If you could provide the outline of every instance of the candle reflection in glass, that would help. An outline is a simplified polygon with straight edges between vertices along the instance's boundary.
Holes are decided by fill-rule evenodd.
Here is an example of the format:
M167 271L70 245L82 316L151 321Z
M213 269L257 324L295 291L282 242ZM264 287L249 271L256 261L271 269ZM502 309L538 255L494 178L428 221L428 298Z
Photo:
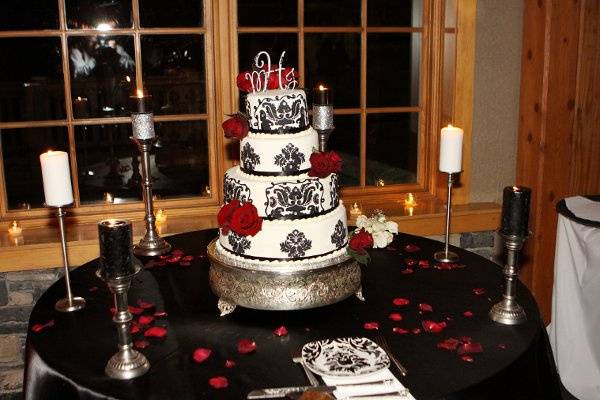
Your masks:
M350 212L351 215L356 216L361 215L362 213L362 211L358 203L354 202L351 207Z
M114 203L114 198L112 194L108 192L105 192L103 195L103 199L104 203L110 204Z
M404 202L405 207L413 207L417 205L416 198L413 194L414 193L408 193Z
M10 225L9 226L8 233L12 236L17 236L22 234L22 228L18 221L12 221Z

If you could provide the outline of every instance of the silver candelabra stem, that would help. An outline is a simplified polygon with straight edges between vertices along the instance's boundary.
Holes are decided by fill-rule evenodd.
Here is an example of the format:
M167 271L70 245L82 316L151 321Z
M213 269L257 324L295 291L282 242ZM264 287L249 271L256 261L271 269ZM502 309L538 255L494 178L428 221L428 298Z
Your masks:
M137 145L141 155L142 181L142 189L143 199L145 206L145 226L146 230L144 236L134 248L134 254L140 256L158 256L169 252L172 247L169 243L160 236L156 228L156 220L153 207L152 184L150 160L150 151L154 142L157 141L155 137L147 139L141 139L133 137L132 139Z
M526 239L526 236L510 235L501 234L504 240L504 244L507 251L507 259L506 264L503 270L506 282L502 300L494 305L489 312L489 316L492 320L502 324L511 325L515 325L523 323L527 320L526 314L522 306L519 305L516 300L516 286L518 278L518 257L521 250Z
M74 297L72 293L70 282L70 277L68 260L66 243L66 239L64 221L66 214L62 206L58 206L56 214L58 219L60 232L63 261L65 286L66 286L66 298L61 299L56 302L55 307L56 310L62 312L73 312L84 308L86 304L85 299L81 297Z
M439 251L434 254L434 259L439 262L456 262L459 258L457 254L453 252L449 251L449 241L450 229L451 213L452 193L452 189L454 181L454 173L448 173L448 188L446 210L445 238L444 251Z
M132 315L129 311L127 293L129 289L133 278L142 268L137 264L135 274L115 279L107 280L106 283L114 297L115 313L113 317L113 321L117 327L119 351L110 358L105 368L105 373L110 377L116 379L131 379L145 374L150 369L150 364L143 354L134 349L130 332L130 323L132 319ZM101 277L100 270L96 274Z
M313 107L313 128L317 131L319 139L318 143L320 152L325 152L327 148L327 143L330 135L333 131L335 129L333 123L333 106L329 104L327 105L319 105L315 104Z

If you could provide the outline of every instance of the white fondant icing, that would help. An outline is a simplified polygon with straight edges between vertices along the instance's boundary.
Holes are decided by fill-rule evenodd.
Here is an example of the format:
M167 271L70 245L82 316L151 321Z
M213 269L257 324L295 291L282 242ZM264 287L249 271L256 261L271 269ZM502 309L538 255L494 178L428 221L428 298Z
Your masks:
M237 199L243 202L251 201L256 207L260 216L271 218L278 216L289 217L307 217L328 211L338 206L339 198L336 175L332 174L324 178L309 177L307 173L292 177L287 176L279 177L264 177L243 173L237 165L229 169L225 175L225 202Z
M296 172L310 169L310 157L314 150L318 149L318 135L312 127L309 128L299 133L293 134L284 134L250 133L240 141L240 156L241 166L247 171L251 173L252 171L268 173Z
M273 259L294 259L321 256L345 247L347 240L347 224L346 211L341 200L340 205L335 209L323 215L317 217L297 220L283 220L263 221L261 231L254 236L239 237L231 232L225 235L219 233L219 243L226 249L238 255L250 257ZM341 230L344 232L343 238L334 235Z
M277 131L281 129L291 129L309 127L308 110L305 92L301 89L278 89L276 90L268 90L264 92L256 92L247 94L246 99L246 111L249 118L249 126L251 130L255 130L267 132L272 131Z

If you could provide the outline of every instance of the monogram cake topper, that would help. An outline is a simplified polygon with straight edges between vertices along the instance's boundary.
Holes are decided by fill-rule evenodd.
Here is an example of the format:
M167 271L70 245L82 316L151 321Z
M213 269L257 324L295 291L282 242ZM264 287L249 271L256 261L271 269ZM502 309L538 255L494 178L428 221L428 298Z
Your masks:
M285 54L285 50L281 54L278 64L276 68L272 67L270 55L265 51L261 51L255 56L253 70L250 72L245 72L244 78L251 83L252 92L264 92L269 89L294 89L298 86L297 75L294 68L289 68L283 67L283 61Z

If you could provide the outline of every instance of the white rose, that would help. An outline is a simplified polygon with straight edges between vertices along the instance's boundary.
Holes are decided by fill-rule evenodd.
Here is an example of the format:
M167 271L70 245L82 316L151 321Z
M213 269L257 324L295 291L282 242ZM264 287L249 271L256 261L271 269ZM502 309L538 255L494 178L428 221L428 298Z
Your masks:
M372 234L374 242L373 248L384 248L393 241L393 234L387 231L382 231L380 232L376 232Z
M358 216L356 220L356 225L359 229L362 228L366 228L369 224L369 220L366 216L361 214L361 215Z
M387 230L386 224L385 222L381 222L376 220L376 221L373 222L372 225L373 232L381 232Z
M387 221L386 224L386 230L392 233L393 234L398 234L398 224L395 222L391 221Z
M382 223L386 221L386 218L384 214L383 213L379 213L377 214L376 214L375 218L377 221Z

